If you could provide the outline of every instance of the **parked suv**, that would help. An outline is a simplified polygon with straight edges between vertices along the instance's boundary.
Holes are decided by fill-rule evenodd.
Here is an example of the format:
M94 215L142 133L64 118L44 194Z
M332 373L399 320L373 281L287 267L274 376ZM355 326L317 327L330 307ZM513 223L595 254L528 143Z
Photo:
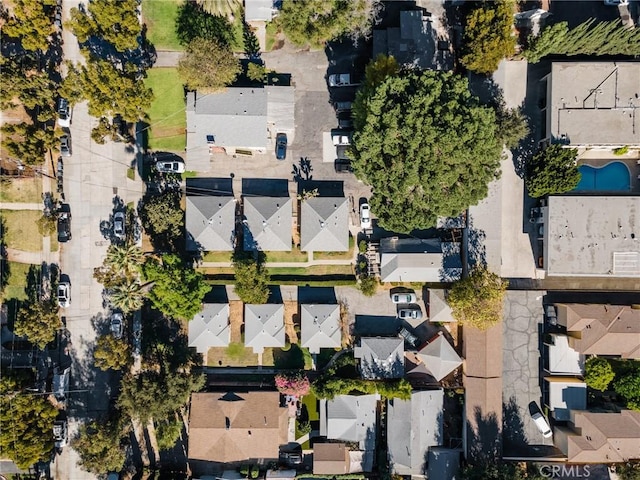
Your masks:
M122 211L118 211L114 213L113 222L113 233L116 238L120 240L124 240L125 236L125 213Z
M72 238L70 226L71 218L71 214L70 209L68 204L62 204L58 212L57 230L58 234L58 241L62 243L69 241Z
M111 332L114 338L118 339L122 338L124 327L124 320L122 312L113 312L111 316L110 327Z
M70 305L70 283L66 281L61 281L58 285L57 292L58 304L60 308L68 308Z
M282 160L286 159L287 149L287 138L286 134L282 133L278 133L276 136L276 157L278 160Z
M61 127L66 128L70 127L71 113L69 105L67 100L63 98L59 98L58 103L57 109L58 113L58 123Z
M70 157L72 154L71 142L71 138L70 135L66 134L60 137L60 148L61 156L66 157Z
M53 437L55 444L55 449L61 449L67 445L68 441L68 435L67 420L58 420L54 422L53 429Z
M185 172L185 166L184 162L180 161L164 161L158 160L155 165L157 171L163 173L172 173L177 174Z
M419 305L408 305L408 306L398 309L398 317L401 319L422 319L423 315L422 311Z

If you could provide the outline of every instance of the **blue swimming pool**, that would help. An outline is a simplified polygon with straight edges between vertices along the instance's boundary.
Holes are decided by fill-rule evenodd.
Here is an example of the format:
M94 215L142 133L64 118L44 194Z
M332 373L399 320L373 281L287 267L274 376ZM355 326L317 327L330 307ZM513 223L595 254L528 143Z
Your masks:
M602 167L595 167L587 165L582 165L578 168L581 174L581 179L574 191L581 191L585 192L594 191L631 191L631 175L628 167L623 163L618 161L614 161Z

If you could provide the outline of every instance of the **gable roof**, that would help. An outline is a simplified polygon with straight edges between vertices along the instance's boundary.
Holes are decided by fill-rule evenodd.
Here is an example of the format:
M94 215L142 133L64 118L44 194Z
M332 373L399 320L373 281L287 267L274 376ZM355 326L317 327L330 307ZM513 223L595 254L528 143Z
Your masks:
M453 317L453 312L446 299L447 290L441 289L427 289L428 295L428 307L429 319L431 323L450 322L455 321Z
M275 392L251 392L238 394L202 393L192 393L189 421L189 459L226 463L243 461L254 458L277 459L279 455L279 445L287 442L287 427L288 421L287 410L279 407L279 394Z
M204 94L197 91L194 96L188 97L187 106L187 127L188 133L192 133L196 144L189 147L207 147L207 136L212 136L215 146L225 147L265 149L268 141L267 116L267 91L263 88L252 88L230 87L219 93Z
M611 355L619 355L624 358L640 359L640 309L634 309L629 306L617 305L587 304L556 304L558 323L567 329L569 345L580 354Z
M233 196L227 196L186 195L186 245L188 251L197 251L201 249L205 251L233 251L235 239L235 201Z
M443 407L444 395L443 390L426 391L412 392L411 400L392 399L388 401L387 418L387 437L389 460L394 472L399 475L419 475L424 474L428 448L443 444Z
M310 353L319 353L321 348L336 348L341 346L342 333L340 326L340 305L331 305L305 304L301 306L301 346L309 349Z
M349 450L345 444L341 443L314 443L313 448L313 474L323 474L336 475L349 473L349 467L350 461Z
M313 197L301 202L301 251L348 251L349 247L348 212L347 201L346 197Z
M362 377L368 379L391 378L401 378L404 373L404 339L397 337L362 337L359 341L359 345L354 348L354 357L360 359L360 370Z
M438 335L437 338L423 346L416 354L416 359L420 362L419 365L408 373L427 373L431 375L439 382L462 364L462 360L448 341L443 335Z
M568 427L555 427L554 432L560 433L560 442L556 442L558 446L567 456L568 462L589 463L604 463L621 462L631 459L640 459L640 412L628 410L617 412L598 413L594 412L572 410L571 415L571 422Z
M229 312L229 306L227 303L221 304L206 303L200 312L195 315L188 325L189 347L195 347L199 353L206 353L210 347L227 347L230 341Z
M265 251L290 251L292 247L292 202L290 197L244 197L243 203L244 207L244 218L243 222L244 236L244 251L258 250Z
M261 305L245 304L245 346L252 347L255 353L262 353L265 347L284 347L285 343L284 314L284 305L280 304L265 304Z
M443 243L438 239L400 239L394 237L380 239L381 267L381 282L430 282L453 281L461 276L461 263L458 244Z

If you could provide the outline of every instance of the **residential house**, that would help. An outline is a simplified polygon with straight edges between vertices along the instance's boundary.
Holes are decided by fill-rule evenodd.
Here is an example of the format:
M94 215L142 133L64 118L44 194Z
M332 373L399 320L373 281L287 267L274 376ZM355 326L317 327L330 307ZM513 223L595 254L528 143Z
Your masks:
M313 197L301 201L301 251L349 251L348 204L346 197Z
M340 306L336 304L304 304L300 306L301 312L301 346L309 349L310 353L315 354L320 353L320 348L341 348L342 332L340 325Z
M451 69L452 59L448 42L439 36L447 30L441 27L439 18L434 18L431 14L420 9L400 11L399 26L392 26L385 29L374 29L373 34L373 59L381 54L394 57L400 65L425 69Z
M570 410L586 410L587 406L587 385L582 381L574 377L548 376L543 379L543 402L548 409L552 417L557 421L566 421L570 420Z
M587 276L615 278L634 277L640 276L640 234L638 217L628 212L640 211L640 196L603 196L555 195L547 198L548 208L544 211L543 224L543 256L541 264L548 276Z
M440 332L415 352L407 354L408 359L417 366L406 372L409 374L424 374L431 375L436 381L440 381L456 370L462 364L462 360L458 355L453 347L442 333Z
M543 361L544 369L549 373L553 375L582 375L584 371L585 356L572 348L569 343L569 337L563 334L549 333L544 336L543 351Z
M640 411L624 410L617 412L596 413L596 412L572 410L570 414L570 419L567 426L554 425L554 443L566 456L569 463L614 463L623 462L631 459L640 460Z
M498 458L502 453L502 424L503 402L502 396L503 384L502 376L503 372L503 332L501 323L484 331L471 327L464 327L463 332L463 380L465 391L465 422L466 426L463 430L463 440L465 456L470 459L480 461Z
M397 337L363 337L358 340L358 344L354 349L354 357L360 361L359 366L360 372L363 378L368 379L381 379L402 378L404 374L404 339Z
M284 86L266 86L264 87L230 87L219 93L188 92L187 97L187 163L193 167L209 165L211 153L222 152L232 155L242 154L249 155L264 153L275 146L276 133L286 133L292 142L294 134L294 87Z
M452 281L460 278L462 267L459 248L459 244L441 242L439 239L419 239L415 238L401 239L397 237L380 239L380 252L381 256L380 265L380 281L385 282L435 282Z
M276 392L249 392L245 393L192 393L189 420L189 435L188 456L190 460L197 460L224 464L228 463L245 462L264 464L279 459L279 445L287 443L287 433L288 417L286 408L280 408L280 395Z
M278 11L274 6L274 0L244 0L244 18L247 23L256 22L270 22Z
M245 346L253 348L254 353L259 354L264 353L264 348L271 347L281 348L285 346L284 305L280 304L264 304L260 305L250 304L245 304L245 329L244 333L245 337Z
M191 252L212 251L233 251L235 244L235 219L236 201L232 195L212 195L207 191L189 188L190 184L187 182L185 224L186 236L186 249Z
M244 214L243 220L244 240L244 251L258 250L263 251L290 251L292 247L292 200L288 197L263 197L245 196L243 200Z
M388 399L387 416L387 437L389 465L393 473L399 475L424 475L426 471L426 462L430 448L443 444L443 411L444 393L442 389L426 391L413 391L410 400Z
M350 455L349 448L343 443L314 443L313 448L313 474L318 475L341 475L350 473Z
M637 118L640 107L640 65L636 62L552 62L550 73L541 80L546 86L544 111L546 116L546 139L551 142L582 148L612 148L624 146L640 146L640 130L637 125ZM613 212L602 207L603 212Z
M378 394L369 395L339 395L331 400L320 400L320 435L332 440L340 440L348 442L357 442L362 453L361 462L361 471L368 472L372 469L375 452L377 422L376 418Z
M198 353L206 354L209 348L214 347L226 347L230 344L229 303L205 303L202 307L201 311L194 315L193 319L188 324L188 337L189 347L195 347Z
M557 323L566 329L568 343L571 348L580 354L587 355L609 355L632 359L640 359L640 309L622 305L582 304L556 304L557 316Z
M433 323L446 323L455 321L452 310L447 301L447 290L429 288L431 289L427 289L427 296L426 301L429 320Z

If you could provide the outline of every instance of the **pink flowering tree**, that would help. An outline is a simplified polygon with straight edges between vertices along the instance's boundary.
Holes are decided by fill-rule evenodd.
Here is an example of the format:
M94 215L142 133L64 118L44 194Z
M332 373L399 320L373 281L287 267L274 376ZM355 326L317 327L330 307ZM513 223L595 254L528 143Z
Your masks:
M300 397L306 395L310 390L310 382L306 375L301 371L280 373L275 376L275 383L279 392L288 395L294 395Z

